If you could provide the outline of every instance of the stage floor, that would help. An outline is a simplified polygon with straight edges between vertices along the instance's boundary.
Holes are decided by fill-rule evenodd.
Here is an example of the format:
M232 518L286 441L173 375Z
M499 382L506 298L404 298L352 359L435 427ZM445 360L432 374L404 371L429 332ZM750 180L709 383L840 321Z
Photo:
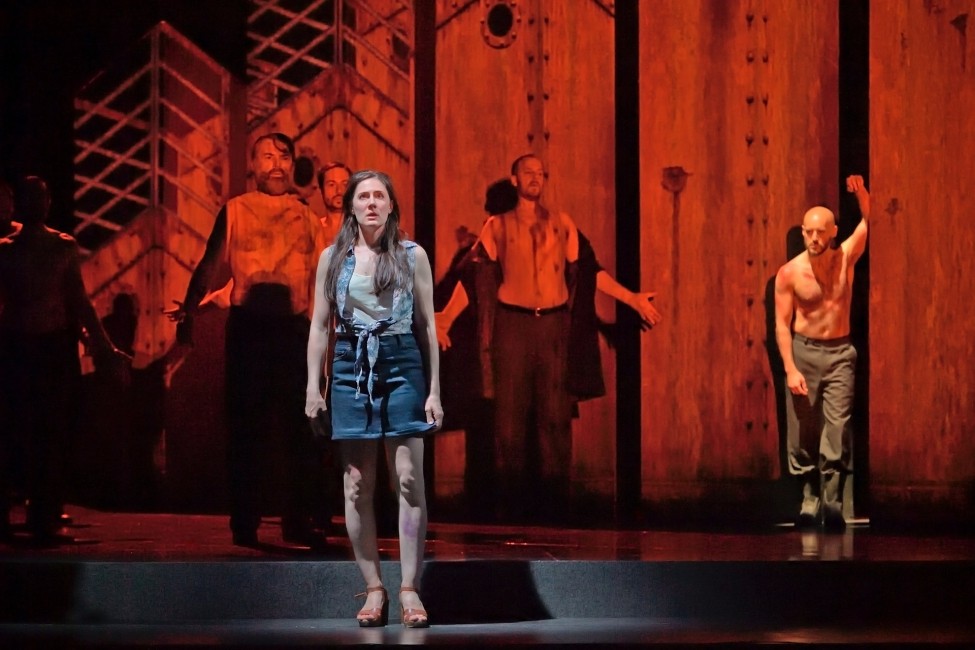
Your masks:
M69 504L70 525L64 529L75 541L52 548L35 548L19 529L13 540L0 544L0 591L9 613L0 616L0 647L257 647L367 645L558 647L565 645L659 647L788 644L849 646L874 645L973 647L975 628L965 613L975 578L975 536L878 531L864 522L852 522L844 533L802 532L787 524L740 530L608 530L431 522L428 537L428 608L440 617L429 630L403 630L393 612L390 627L369 630L356 627L354 593L359 580L340 519L334 519L327 552L283 542L279 519L269 518L261 525L257 549L233 546L225 515L207 515L105 512ZM518 619L521 605L535 597L564 613ZM381 535L381 556L391 575L398 555L395 536ZM491 612L508 600L516 607L514 616ZM762 615L771 608L788 614ZM330 594L336 605L321 602ZM309 611L333 612L309 617Z
M975 561L975 536L876 531L865 522L852 522L842 534L798 530L787 523L739 531L719 530L616 530L430 522L426 554L429 560L561 560L726 561L850 560L861 561ZM233 546L226 515L134 513L107 512L71 505L65 509L72 522L63 531L75 540L52 548L33 548L21 532L11 541L0 543L0 557L39 557L88 560L176 561L250 559L353 559L341 518L335 518L328 540L330 549L322 553L283 541L278 518L266 518L258 531L260 544L256 549ZM391 534L380 536L380 549L383 559L397 559L397 539Z

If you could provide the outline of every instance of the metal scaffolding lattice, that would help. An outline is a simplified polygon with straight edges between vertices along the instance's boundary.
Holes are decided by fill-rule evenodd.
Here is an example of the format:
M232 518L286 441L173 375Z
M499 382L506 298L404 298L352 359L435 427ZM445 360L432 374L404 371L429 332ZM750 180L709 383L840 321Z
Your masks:
M406 0L252 0L253 9L248 19L248 37L252 44L248 56L248 124L252 129L274 114L278 107L331 66L343 65L357 69L364 55L384 66L392 77L409 84L410 64L413 55L412 2ZM409 106L399 106L402 113L407 114Z
M76 148L74 181L75 224L72 230L83 250L89 253L101 247L147 209L156 208L177 216L190 205L212 214L229 192L229 132L226 119L231 76L167 23L161 23L135 44L132 52L88 82L75 97L74 135Z

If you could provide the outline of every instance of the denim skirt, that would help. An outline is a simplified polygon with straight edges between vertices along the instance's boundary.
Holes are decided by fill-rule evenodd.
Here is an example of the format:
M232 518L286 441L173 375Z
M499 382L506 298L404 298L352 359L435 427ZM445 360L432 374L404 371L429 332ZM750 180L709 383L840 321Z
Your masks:
M357 379L356 361L357 353L355 338L340 337L336 340L331 375L331 416L333 440L359 440L423 435L434 430L435 424L427 423L424 407L427 394L427 387L422 358L417 342L412 334L389 334L379 336L380 343L378 357L372 370L374 374L371 402L367 387L368 363L364 358L362 377Z

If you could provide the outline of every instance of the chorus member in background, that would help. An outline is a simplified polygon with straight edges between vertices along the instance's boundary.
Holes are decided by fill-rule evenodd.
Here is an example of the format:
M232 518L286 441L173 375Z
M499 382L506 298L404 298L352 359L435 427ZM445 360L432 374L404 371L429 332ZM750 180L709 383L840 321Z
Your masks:
M231 283L228 287L230 310L226 326L226 408L228 427L228 469L231 503L230 524L234 545L257 546L257 533L266 504L261 495L274 494L270 462L279 448L284 458L282 532L285 541L324 550L325 537L311 526L317 475L321 468L302 408L301 392L304 375L304 352L308 334L316 260L327 243L318 217L291 190L295 152L293 140L281 133L261 135L252 146L251 169L258 189L230 199L219 211L201 261L193 273L184 299L169 315L178 322L177 339L180 344L192 344L192 320L209 289L215 269L224 259L230 266Z

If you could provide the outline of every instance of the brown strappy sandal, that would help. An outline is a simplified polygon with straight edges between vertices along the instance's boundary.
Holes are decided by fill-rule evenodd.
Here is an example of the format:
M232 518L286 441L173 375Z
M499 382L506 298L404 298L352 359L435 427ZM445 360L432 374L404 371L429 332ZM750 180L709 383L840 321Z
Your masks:
M386 626L388 621L389 605L388 595L385 588L383 586L367 588L365 592L356 595L356 598L363 597L368 597L369 593L382 592L383 598L381 607L367 608L363 607L358 613L356 617L360 627L379 627Z
M405 608L401 603L401 621L404 626L410 628L424 628L429 627L429 622L428 615L425 609L421 608ZM404 592L418 592L414 587L401 587L400 594Z

